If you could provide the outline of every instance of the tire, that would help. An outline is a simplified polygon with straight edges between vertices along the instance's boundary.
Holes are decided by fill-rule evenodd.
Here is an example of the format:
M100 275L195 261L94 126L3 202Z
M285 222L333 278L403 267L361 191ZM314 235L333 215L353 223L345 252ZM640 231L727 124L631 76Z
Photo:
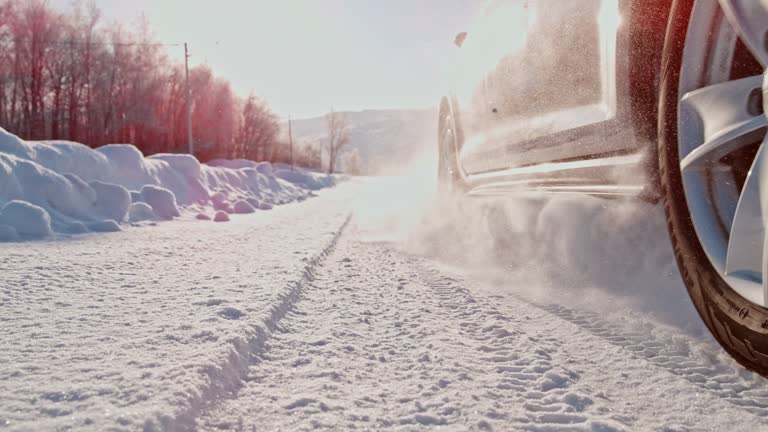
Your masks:
M445 197L465 190L465 186L458 159L458 152L462 143L463 135L459 126L453 107L448 98L444 97L441 101L439 113L437 136L438 140L438 192L441 197Z
M686 35L695 0L676 0L672 7L664 46L661 70L661 87L659 100L658 139L659 178L668 229L674 253L681 275L696 309L708 328L723 348L743 366L768 377L768 310L745 299L732 289L716 270L707 257L695 231L684 193L678 150L678 120L679 86Z

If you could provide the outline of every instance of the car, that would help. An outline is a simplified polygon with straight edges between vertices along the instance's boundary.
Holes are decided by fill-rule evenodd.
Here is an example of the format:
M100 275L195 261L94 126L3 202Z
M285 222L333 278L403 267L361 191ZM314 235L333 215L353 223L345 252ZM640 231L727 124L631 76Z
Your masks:
M768 231L768 150L764 144L767 129L765 69L768 64L768 0L519 0L490 2L475 26L456 36L458 64L451 72L452 86L440 102L438 132L438 178L441 192L471 196L504 195L528 192L579 193L605 197L630 197L663 203L669 235L681 276L699 314L721 346L743 366L768 377Z

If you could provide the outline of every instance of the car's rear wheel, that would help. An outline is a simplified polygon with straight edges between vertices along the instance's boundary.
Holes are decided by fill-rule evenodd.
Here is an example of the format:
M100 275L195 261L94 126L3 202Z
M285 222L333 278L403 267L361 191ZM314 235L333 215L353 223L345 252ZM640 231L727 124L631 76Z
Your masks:
M740 363L764 375L768 373L768 256L765 252L768 245L768 148L764 143L768 126L764 105L764 72L768 59L768 8L763 1L746 0L676 0L673 6L665 44L661 75L662 81L659 116L659 149L660 179L670 236L681 274L699 314L718 341Z
M458 149L460 148L462 136L460 127L452 106L449 102L448 98L443 98L440 105L438 128L438 191L441 196L447 196L463 189L463 181L458 160Z

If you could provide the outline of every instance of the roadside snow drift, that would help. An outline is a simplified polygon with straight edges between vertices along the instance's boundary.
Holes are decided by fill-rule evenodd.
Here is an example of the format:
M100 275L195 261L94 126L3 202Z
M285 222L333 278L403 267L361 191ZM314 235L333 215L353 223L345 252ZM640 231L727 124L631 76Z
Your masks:
M189 214L205 221L207 213L244 214L270 209L277 205L303 200L314 195L312 191L333 186L335 177L302 170L275 169L268 163L243 160L230 161L222 160L212 161L210 165L202 164L191 155L175 154L159 154L146 157L133 145L115 144L93 149L79 143L60 141L33 142L24 140L0 128L0 241L50 237L56 234L71 234L120 230L120 223L153 220L168 220Z

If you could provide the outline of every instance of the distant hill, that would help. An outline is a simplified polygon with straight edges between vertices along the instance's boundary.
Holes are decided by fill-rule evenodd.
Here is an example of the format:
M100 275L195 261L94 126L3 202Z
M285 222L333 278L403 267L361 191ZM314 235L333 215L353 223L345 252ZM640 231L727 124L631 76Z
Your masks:
M437 111L433 109L424 110L371 110L344 112L348 121L350 143L346 150L358 151L361 162L361 167L366 174L384 174L396 171L397 167L408 161L416 154L422 152L425 146L436 146ZM327 137L325 117L292 120L292 126L294 141L302 143L326 142Z

